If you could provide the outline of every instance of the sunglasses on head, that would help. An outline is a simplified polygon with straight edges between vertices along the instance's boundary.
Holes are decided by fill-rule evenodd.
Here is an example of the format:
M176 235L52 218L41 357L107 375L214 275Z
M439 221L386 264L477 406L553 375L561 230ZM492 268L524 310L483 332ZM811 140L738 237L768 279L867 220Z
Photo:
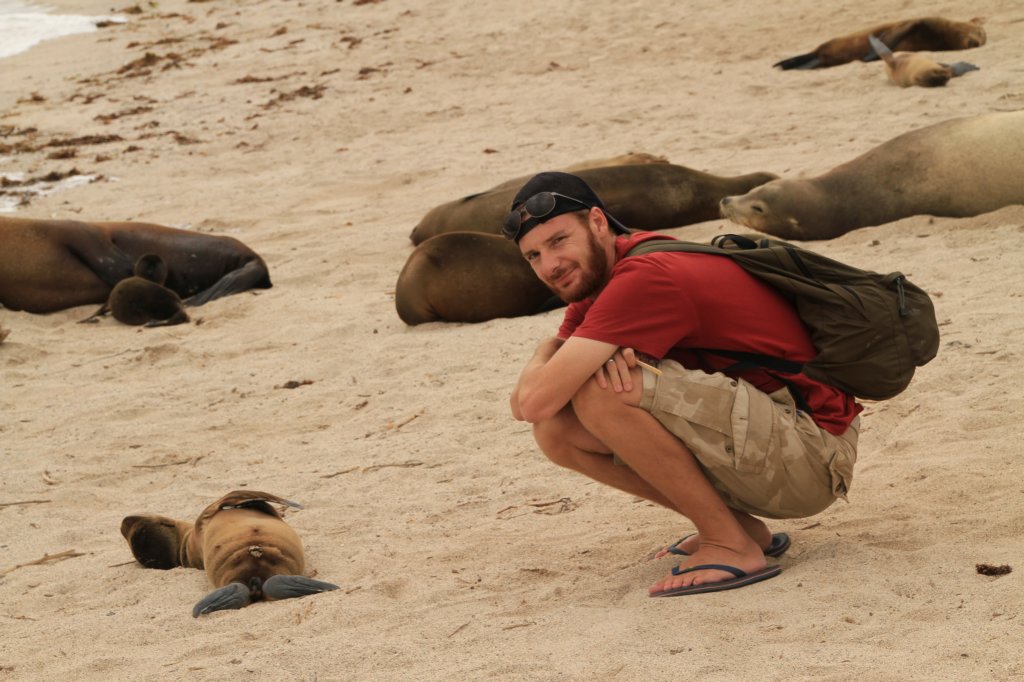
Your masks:
M518 241L523 225L527 220L544 218L553 212L559 198L575 203L584 209L588 209L592 206L580 200L570 196L554 192L545 191L532 196L510 212L505 221L501 233L507 238L514 241Z

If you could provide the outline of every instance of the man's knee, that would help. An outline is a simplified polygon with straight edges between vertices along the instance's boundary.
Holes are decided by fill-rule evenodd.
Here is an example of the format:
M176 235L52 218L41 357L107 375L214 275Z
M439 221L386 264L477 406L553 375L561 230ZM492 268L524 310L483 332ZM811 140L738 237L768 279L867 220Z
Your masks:
M550 419L537 422L533 424L533 435L538 446L545 455L553 462L562 466L568 466L572 453L571 446L567 437L567 430L564 418L561 413Z

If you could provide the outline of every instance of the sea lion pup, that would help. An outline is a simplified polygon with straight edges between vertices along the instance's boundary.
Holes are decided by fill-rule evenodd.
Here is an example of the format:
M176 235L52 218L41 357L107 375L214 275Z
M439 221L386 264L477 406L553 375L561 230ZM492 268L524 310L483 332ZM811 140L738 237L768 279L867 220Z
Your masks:
M986 43L987 36L983 26L984 18L976 17L967 22L960 22L938 17L920 18L878 25L855 33L830 40L818 46L814 51L782 60L772 65L783 70L825 68L839 65L858 60L871 61L879 58L869 44L868 37L873 34L893 51L933 51L960 50L978 47Z
M156 254L167 264L168 274L165 286L178 294L188 306L198 306L220 297L255 288L272 287L266 263L253 250L232 237L212 235L145 223L119 222L87 222L0 217L0 306L32 313L47 313L83 305L104 303L117 282L132 275L136 261L145 254Z
M809 240L834 238L858 227L883 224L909 216L924 214L949 217L973 216L1024 201L1024 114L1024 110L953 119L900 135L819 176L808 179L783 179L772 181L741 196L726 197L721 203L723 218L784 239Z
M137 561L145 567L163 569L181 566L204 569L216 589L197 603L192 611L194 617L216 610L241 608L254 601L292 598L338 589L336 585L303 576L304 556L301 541L293 529L287 525L271 503L302 508L298 503L261 491L240 490L229 493L204 509L194 524L154 515L126 516L121 523L121 533L128 542Z
M762 172L732 177L722 177L667 163L613 166L580 170L576 174L591 186L612 213L631 229L661 230L718 218L718 203L723 196L743 193L778 176ZM419 244L436 235L451 232L478 232L498 234L513 199L521 184L468 196L436 207L427 213L409 236L414 244Z
M535 275L515 244L498 235L469 232L453 232L436 236L420 244L409 257L398 278L395 293L397 315L407 324L412 325L436 321L477 323L496 318L530 315L564 305Z
M163 286L168 274L166 265L160 257L154 254L148 254L139 258L134 269L134 275L118 282L111 292L106 303L92 315L80 322L92 322L109 312L120 322L130 325L144 325L148 327L176 325L190 321L180 298L176 292Z
M895 84L904 87L915 85L925 87L944 86L951 78L973 70L978 70L978 66L965 62L957 62L953 64L938 63L923 54L907 52L894 53L883 43L873 35L868 37L872 48L885 63L889 80Z

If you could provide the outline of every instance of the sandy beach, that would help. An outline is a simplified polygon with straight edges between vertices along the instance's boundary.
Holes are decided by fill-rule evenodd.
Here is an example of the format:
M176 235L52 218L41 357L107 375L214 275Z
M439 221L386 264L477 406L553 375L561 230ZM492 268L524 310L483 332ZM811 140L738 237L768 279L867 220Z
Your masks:
M686 519L551 465L508 409L508 394L539 339L556 331L562 312L472 324L404 325L394 311L394 283L412 248L408 233L429 208L517 176L633 151L662 155L674 163L725 176L764 170L787 177L816 176L903 132L955 117L1024 108L1024 5L1008 0L933 3L925 9L894 0L841 3L640 2L332 0L172 0L134 5L85 0L49 0L48 5L79 15L122 15L128 22L51 41L0 61L0 173L89 175L93 182L26 201L13 216L145 221L236 237L260 253L269 265L274 288L222 298L192 312L192 324L156 329L76 324L93 306L44 315L0 310L0 497L0 680L836 680L1018 680L1024 673L1024 205L963 219L917 216L802 245L866 269L903 272L932 296L943 335L939 353L900 397L866 406L851 495L817 516L772 524L794 538L779 577L740 590L674 599L649 599L646 592L674 563L648 556L693 529ZM123 516L146 511L191 520L211 501L238 487L265 490L306 505L285 515L304 540L309 573L342 586L339 591L192 618L192 605L210 589L206 574L194 569L148 570L135 563L118 527ZM786 73L770 66L835 36L922 13L962 20L984 15L989 42L981 48L935 56L981 67L939 88L896 88L877 62ZM669 232L699 242L738 226L718 219ZM977 564L1013 567L1006 575L979 575Z

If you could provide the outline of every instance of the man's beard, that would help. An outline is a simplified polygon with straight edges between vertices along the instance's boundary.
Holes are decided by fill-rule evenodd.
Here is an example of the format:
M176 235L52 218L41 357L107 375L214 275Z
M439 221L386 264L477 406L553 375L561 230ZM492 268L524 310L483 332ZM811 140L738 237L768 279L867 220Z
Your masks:
M607 282L608 274L608 266L605 254L593 233L587 230L589 252L579 266L578 276L579 280L574 290L570 291L564 291L549 284L549 288L565 302L570 303L578 302L596 296Z

